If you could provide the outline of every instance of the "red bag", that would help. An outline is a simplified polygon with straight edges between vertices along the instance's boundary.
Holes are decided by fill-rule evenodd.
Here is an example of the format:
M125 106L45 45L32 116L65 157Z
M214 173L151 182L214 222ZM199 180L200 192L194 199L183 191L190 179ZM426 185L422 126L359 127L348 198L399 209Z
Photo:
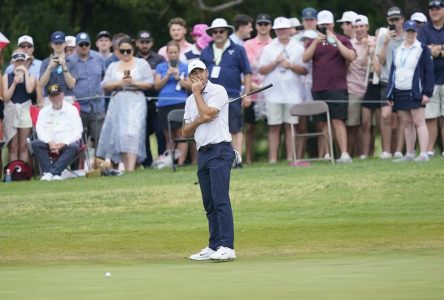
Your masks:
M3 181L6 181L5 180L7 172L8 169L11 175L12 181L16 181L29 180L32 178L32 169L31 165L21 160L14 160L6 165L3 171Z

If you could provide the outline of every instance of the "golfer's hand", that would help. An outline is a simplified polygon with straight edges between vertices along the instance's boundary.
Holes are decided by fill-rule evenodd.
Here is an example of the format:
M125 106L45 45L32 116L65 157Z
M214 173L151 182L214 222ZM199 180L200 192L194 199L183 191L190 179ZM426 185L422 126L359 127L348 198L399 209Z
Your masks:
M203 85L201 81L193 78L192 80L191 78L192 83L191 88L193 93L201 94L201 93L203 89Z

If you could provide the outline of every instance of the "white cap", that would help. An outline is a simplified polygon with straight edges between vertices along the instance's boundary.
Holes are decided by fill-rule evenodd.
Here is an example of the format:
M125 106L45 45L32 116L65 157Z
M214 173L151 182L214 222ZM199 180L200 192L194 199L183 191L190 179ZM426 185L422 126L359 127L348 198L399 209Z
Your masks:
M296 27L301 26L301 24L298 18L294 17L289 19L291 24L291 27Z
M317 36L317 32L314 30L304 30L302 37L303 41L305 39L315 39Z
M234 27L228 24L226 20L222 18L217 18L213 20L210 27L209 27L205 30L208 35L211 36L211 31L216 28L224 28L228 29L230 35L234 31Z
M366 16L362 15L357 15L356 19L354 20L353 25L369 25L368 18Z
M319 12L317 16L317 23L318 25L329 24L333 24L334 22L334 18L332 12L331 12L327 10L323 10Z
M348 11L344 12L341 19L336 21L339 23L345 22L349 22L353 23L356 18L357 18L358 14L352 11Z
M33 46L34 46L33 39L32 37L27 35L24 35L18 38L18 42L17 44L19 45L23 43L28 43Z
M66 45L69 47L76 47L76 37L74 36L66 36L65 39Z
M419 22L424 23L428 22L427 21L427 17L424 14L420 12L417 12L413 14L412 15L410 19L410 20Z
M200 60L193 60L188 66L188 75L195 69L197 68L205 70L206 69L207 69L205 64Z
M287 29L292 27L291 23L289 19L284 17L277 17L274 21L272 29Z

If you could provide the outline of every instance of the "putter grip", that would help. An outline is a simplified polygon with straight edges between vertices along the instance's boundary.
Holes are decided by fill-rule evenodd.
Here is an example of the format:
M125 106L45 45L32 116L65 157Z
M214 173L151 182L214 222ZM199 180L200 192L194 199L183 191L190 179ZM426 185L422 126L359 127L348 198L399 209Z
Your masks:
M274 85L270 83L270 84L266 86L259 89L253 91L247 94L247 96L251 96L252 95L263 91L272 87Z

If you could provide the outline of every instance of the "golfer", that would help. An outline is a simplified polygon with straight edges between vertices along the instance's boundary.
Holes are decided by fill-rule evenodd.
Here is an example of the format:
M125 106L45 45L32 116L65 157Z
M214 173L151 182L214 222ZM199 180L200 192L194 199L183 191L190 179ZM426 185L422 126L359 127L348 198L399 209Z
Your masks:
M188 72L192 85L192 93L186 101L184 119L185 120L182 131L183 137L194 137L198 151L198 169L197 173L209 226L209 244L198 253L190 256L190 260L231 260L236 258L234 247L234 230L232 210L229 195L229 186L231 166L235 157L231 143L231 137L228 124L228 96L226 90L220 85L214 84L208 81L208 72L205 64L199 59L188 64Z

